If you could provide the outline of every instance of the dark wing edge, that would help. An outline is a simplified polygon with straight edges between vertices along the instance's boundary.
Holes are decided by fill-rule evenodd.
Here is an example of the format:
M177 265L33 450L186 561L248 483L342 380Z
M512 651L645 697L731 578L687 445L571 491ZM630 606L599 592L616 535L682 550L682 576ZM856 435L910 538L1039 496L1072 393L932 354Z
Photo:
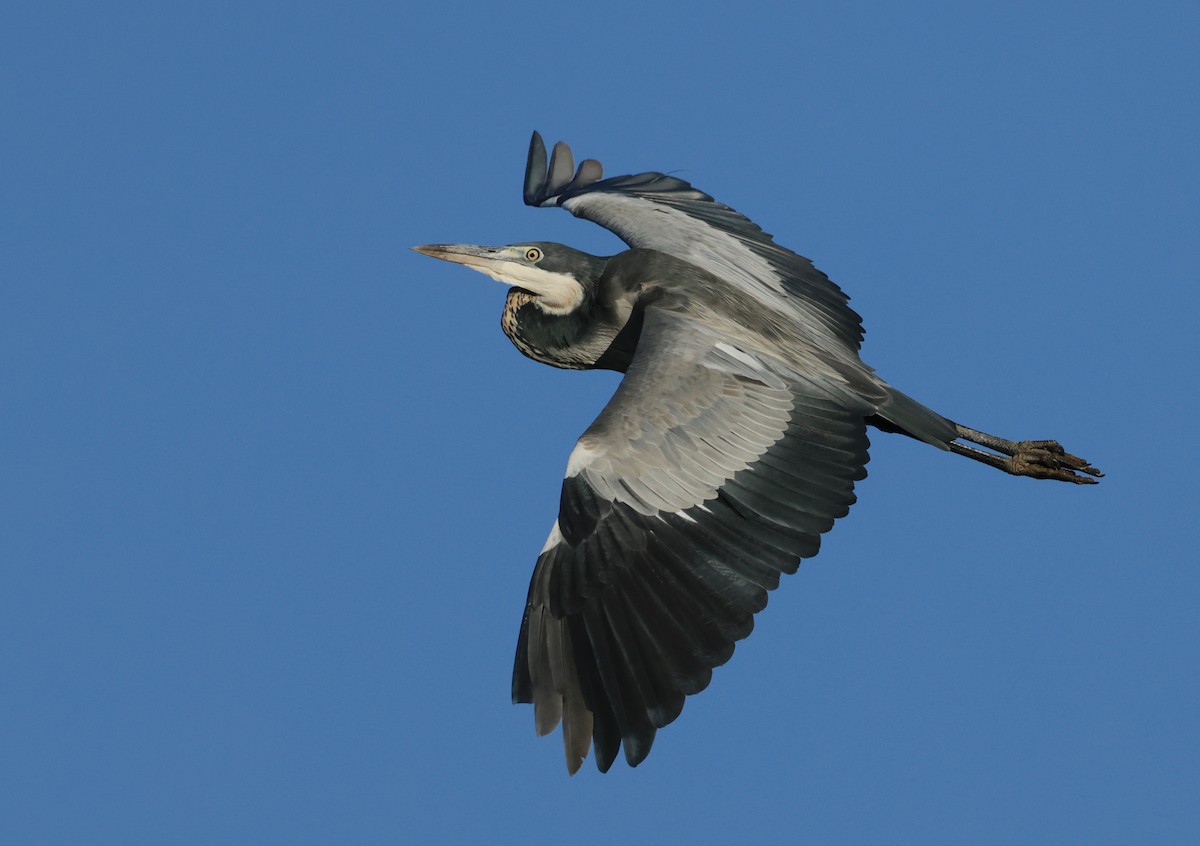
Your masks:
M595 159L586 159L574 170L574 156L566 142L556 141L548 161L544 142L539 132L533 131L527 161L523 195L525 204L537 207L561 206L565 201L588 192L603 191L643 192L664 195L677 194L679 198L711 203L735 216L752 231L770 240L771 236L763 232L757 225L695 188L688 182L660 172L646 172L603 179L603 165Z
M707 687L714 668L730 659L737 641L751 634L754 614L766 607L768 592L820 548L820 536L854 503L853 484L867 475L866 403L845 393L833 380L771 374L758 383L744 373L700 374L713 380L714 397L745 389L737 414L715 404L706 432L704 417L664 434L660 441L629 439L611 422L639 415L630 402L662 392L663 367L645 356L665 354L680 341L668 331L640 351L618 393L577 445L562 490L559 517L535 566L518 641L513 679L513 701L534 704L536 732L547 735L561 722L568 772L575 773L594 744L598 769L607 772L623 745L626 761L636 767L648 755L658 730L678 718L686 697ZM729 467L732 458L744 465L719 482L712 495L691 496L710 483L696 478L710 465ZM675 386L690 384L683 371L713 366L712 357L667 368L668 381ZM781 389L790 397L777 433L772 434ZM609 449L635 450L606 466L601 456ZM646 332L663 331L662 321L648 318ZM638 477L622 468L652 467ZM661 403L642 416L661 418ZM690 430L700 430L687 457Z
M533 206L557 205L559 200L602 180L603 170L601 163L593 159L584 160L575 170L573 154L568 145L560 141L555 144L548 165L545 145L539 133L535 130L532 135L528 155L523 194L525 204Z
M574 157L568 145L557 141L548 160L542 136L535 131L531 138L524 183L524 203L539 207L560 206L613 232L631 247L659 250L693 262L722 277L735 278L727 271L755 267L750 290L760 285L776 288L796 299L805 322L815 319L824 331L858 351L864 336L861 317L848 305L849 297L807 258L777 244L772 236L751 220L679 178L656 171L602 179L603 168L597 160L587 159L574 171ZM729 252L714 264L712 250L693 251L689 247L704 239L726 241ZM679 218L647 215L646 211L677 212Z

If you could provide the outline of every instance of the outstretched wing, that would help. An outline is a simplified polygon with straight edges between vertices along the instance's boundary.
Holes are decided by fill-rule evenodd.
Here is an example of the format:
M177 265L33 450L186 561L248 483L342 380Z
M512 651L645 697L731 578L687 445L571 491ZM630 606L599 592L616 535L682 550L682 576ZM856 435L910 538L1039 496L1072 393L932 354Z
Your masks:
M594 742L598 768L608 770L623 742L628 763L635 766L647 756L656 731L679 716L685 696L706 688L713 668L730 659L736 641L747 636L781 574L795 572L799 559L817 554L820 537L854 502L853 483L866 476L868 403L830 373L797 373L782 362L740 349L718 332L683 315L648 306L636 355L614 397L579 441L569 460L557 521L535 567L519 638L513 684L514 702L533 702L537 732L545 735L562 722L568 769L574 774Z
M695 264L775 308L788 311L795 323L818 337L830 337L857 351L863 338L861 319L848 305L848 297L807 259L776 244L771 236L747 218L676 177L653 172L602 179L602 165L594 159L584 160L576 172L570 147L557 142L547 165L546 148L538 132L532 134L524 186L524 201L531 206L561 206L577 216L603 225L632 247L657 250Z

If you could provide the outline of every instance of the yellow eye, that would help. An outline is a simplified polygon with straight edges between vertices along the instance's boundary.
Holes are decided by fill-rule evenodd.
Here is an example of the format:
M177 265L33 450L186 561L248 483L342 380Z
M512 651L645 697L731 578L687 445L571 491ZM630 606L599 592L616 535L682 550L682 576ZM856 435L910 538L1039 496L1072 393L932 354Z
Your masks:
M535 263L541 259L543 254L541 250L535 247L530 247L525 254L525 258L529 261Z

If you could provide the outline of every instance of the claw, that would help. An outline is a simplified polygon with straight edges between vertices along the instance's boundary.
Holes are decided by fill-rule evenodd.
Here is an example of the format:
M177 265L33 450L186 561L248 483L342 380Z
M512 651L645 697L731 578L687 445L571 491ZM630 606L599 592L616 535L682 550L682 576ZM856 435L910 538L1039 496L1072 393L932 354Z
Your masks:
M1003 469L1013 474L1083 484L1097 484L1097 479L1104 474L1083 459L1068 453L1058 442L1052 440L1018 441L1015 450Z

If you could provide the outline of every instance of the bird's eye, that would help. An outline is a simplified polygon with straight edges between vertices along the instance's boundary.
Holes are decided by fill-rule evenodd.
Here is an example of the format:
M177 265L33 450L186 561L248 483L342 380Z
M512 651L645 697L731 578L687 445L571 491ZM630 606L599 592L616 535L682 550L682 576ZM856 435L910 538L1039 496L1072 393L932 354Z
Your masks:
M525 258L531 262L538 262L542 257L542 251L535 247L530 247L525 254Z

